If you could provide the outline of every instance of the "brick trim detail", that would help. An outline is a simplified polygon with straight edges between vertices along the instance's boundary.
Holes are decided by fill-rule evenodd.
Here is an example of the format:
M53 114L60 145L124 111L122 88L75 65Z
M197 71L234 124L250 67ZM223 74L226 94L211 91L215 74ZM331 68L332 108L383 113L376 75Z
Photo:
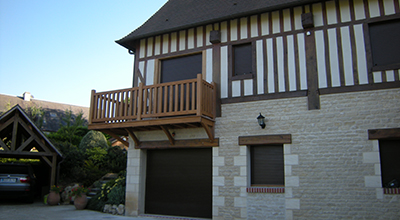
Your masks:
M384 192L384 194L400 194L400 188L383 188Z
M246 188L247 193L285 193L285 188L283 187L275 187L271 188L267 187L248 187L250 188Z

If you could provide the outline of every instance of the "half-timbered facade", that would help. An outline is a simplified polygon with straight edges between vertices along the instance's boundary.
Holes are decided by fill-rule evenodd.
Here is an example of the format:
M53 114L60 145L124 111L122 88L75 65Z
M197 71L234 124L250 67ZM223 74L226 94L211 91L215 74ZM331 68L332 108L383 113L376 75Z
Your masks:
M164 215L198 217L217 219L322 219L364 217L374 219L399 217L400 147L400 9L398 0L264 1L190 1L170 0L143 25L117 42L135 55L133 88L106 92L92 92L91 114L89 128L109 133L115 137L129 136L129 148L126 207L127 215ZM260 113L265 116L265 128L258 125L256 118Z

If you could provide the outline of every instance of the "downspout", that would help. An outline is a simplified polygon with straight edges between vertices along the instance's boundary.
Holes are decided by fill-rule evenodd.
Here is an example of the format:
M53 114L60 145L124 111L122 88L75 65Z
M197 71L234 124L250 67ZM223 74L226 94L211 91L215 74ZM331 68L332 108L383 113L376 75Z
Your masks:
M136 67L135 62L136 64L135 59L134 57L133 64L133 75L132 84L132 88L135 87L135 69ZM131 55L135 55L136 52L135 49L131 50L129 48L128 53Z
M63 159L57 164L57 170L56 185L57 185L59 181L60 175L60 164L64 162L64 157L60 157Z

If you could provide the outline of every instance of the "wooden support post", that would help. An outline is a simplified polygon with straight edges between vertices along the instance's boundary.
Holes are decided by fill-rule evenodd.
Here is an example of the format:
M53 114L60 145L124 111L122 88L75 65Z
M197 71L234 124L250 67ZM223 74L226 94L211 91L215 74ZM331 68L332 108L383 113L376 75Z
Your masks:
M96 90L91 90L91 100L90 104L89 117L89 124L92 124L92 120L95 114L94 113L94 112L97 108L98 107L94 104L95 100L95 96Z
M167 128L164 126L160 126L161 128L167 136L169 140L169 142L172 144L170 145L174 145L175 141L174 139Z
M143 85L142 81L139 85L139 89L138 94L139 92L138 99L138 105L137 120L141 120L142 111L143 101Z
M218 115L217 116L218 112L218 106L217 99L218 101L217 94L217 84L214 82L212 82L213 89L212 100L212 109L213 119L215 119ZM221 115L219 112L219 116Z
M213 44L212 64L213 70L212 82L215 83L214 91L215 93L215 98L216 98L213 103L216 113L213 117L221 117L221 106L220 91L220 87L219 87L221 79L221 73L220 75L221 67L220 59L221 49L221 44L219 43L217 44Z
M203 85L202 78L202 74L197 74L197 106L196 104L197 108L197 116L201 116L202 110L202 89Z
M318 75L316 55L315 34L313 30L308 30L307 29L305 38L306 56L307 77L308 91L308 109L311 110L320 109L320 102L318 84Z
M52 161L51 170L51 179L50 186L56 185L55 184L56 174L57 158L57 154L55 153L53 153Z

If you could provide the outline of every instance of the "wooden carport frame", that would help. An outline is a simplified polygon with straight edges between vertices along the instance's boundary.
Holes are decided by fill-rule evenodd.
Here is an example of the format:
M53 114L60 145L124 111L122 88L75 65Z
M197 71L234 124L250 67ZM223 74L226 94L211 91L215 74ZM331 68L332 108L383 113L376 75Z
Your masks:
M57 166L57 160L62 158L61 152L55 147L52 144L43 133L30 119L24 111L18 104L0 117L0 157L22 158L35 159L40 159L46 162L50 166L51 170L50 186L55 185ZM32 151L33 147L37 150Z

